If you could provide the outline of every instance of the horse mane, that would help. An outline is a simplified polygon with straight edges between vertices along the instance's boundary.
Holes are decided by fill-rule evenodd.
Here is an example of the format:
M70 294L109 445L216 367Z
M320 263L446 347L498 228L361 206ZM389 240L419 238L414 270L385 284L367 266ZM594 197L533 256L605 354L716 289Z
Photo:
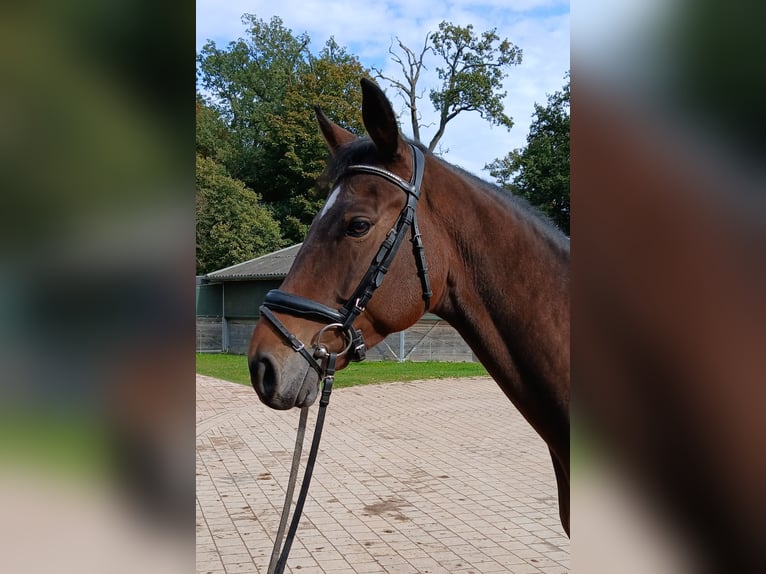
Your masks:
M458 166L449 163L436 156L432 157L465 179L469 180L474 186L498 199L511 210L522 215L523 219L529 223L538 231L562 249L569 255L569 237L551 220L549 216L533 205L525 198L503 187L490 183Z
M528 223L553 244L566 253L568 259L570 250L569 239L555 223L551 220L549 216L533 205L525 198L507 189L487 181L456 165L448 162L429 151L427 147L418 142L412 142L424 152L460 177L469 181L473 186L497 199L511 211L520 214Z

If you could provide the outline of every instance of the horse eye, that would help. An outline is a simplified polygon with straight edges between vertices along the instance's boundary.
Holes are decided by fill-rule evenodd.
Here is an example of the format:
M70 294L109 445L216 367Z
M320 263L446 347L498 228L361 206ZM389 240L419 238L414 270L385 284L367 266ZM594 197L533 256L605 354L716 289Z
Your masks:
M368 233L371 227L371 225L369 221L362 219L353 219L349 224L346 231L346 234L352 237L361 237Z

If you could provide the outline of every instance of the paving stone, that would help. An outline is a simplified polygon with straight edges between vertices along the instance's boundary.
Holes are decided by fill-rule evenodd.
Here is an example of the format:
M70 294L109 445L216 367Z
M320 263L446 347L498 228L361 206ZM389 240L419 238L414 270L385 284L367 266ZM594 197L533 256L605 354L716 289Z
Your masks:
M286 571L291 573L426 574L470 573L563 574L569 570L569 541L559 525L555 480L547 448L490 378L421 381L348 388L334 391L328 408L323 439L306 505ZM197 375L197 573L266 572L288 481L298 417L298 411L274 411L261 404L251 388ZM303 459L305 463L317 408L312 407Z

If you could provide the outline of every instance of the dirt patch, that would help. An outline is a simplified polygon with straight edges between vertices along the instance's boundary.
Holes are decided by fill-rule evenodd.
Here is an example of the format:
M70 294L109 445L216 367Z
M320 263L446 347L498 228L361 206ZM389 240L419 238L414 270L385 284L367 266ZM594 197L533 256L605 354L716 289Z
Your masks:
M412 520L400 511L403 507L410 506L405 500L394 497L389 497L389 498L373 504L365 505L364 508L364 515L374 515L378 516L387 515L398 521L407 521Z

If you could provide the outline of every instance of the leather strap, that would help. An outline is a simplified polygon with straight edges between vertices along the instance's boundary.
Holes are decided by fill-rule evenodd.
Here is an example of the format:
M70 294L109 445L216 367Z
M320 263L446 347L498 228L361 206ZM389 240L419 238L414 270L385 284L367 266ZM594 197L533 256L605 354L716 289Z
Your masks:
M331 353L328 357L324 382L311 447L307 461L303 480L291 523L280 558L276 565L274 574L283 574L291 547L295 537L307 496L319 448L327 408L333 384L337 357L336 353Z
M303 318L315 320L322 322L343 323L344 319L340 312L327 306L304 297L276 289L268 292L263 303L270 309L280 312L286 313Z
M272 324L289 343L296 352L300 353L310 366L316 370L320 378L324 375L322 368L305 346L298 338L294 336L264 304L258 309Z

